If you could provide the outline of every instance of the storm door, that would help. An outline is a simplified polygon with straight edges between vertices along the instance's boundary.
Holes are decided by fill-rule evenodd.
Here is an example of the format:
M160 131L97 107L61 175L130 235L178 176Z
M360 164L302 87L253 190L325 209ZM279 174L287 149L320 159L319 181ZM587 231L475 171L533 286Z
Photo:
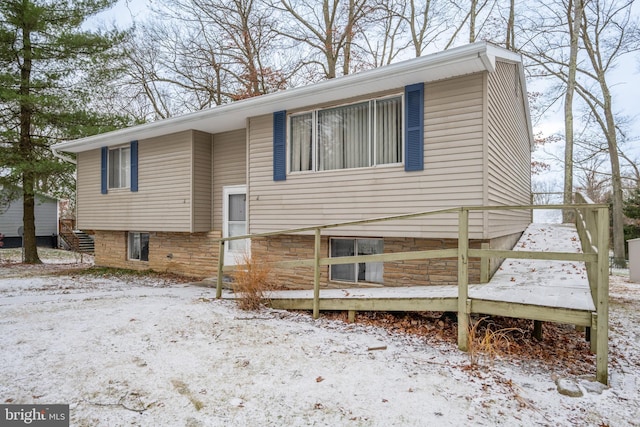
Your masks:
M223 237L228 237L239 236L247 234L247 216L246 187L244 184L239 186L229 186L223 188ZM249 256L250 244L249 240L242 240L232 240L227 242L225 246L225 265L235 265L243 262L243 257L245 253Z

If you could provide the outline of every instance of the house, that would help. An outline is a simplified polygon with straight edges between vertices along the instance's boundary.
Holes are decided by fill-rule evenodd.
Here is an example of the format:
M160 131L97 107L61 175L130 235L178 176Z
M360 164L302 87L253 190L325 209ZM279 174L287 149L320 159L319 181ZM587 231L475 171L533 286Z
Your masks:
M0 234L4 235L2 248L14 248L22 246L23 214L23 200L22 196L15 198L8 198L8 189L4 188L0 188L0 221ZM35 201L35 217L36 241L38 246L49 247L57 247L58 227L58 200L49 196L41 194L36 194ZM18 189L20 195L22 190Z
M530 204L530 157L533 140L523 68L519 54L482 42L307 86L252 98L206 110L54 145L54 152L77 153L77 228L95 232L95 259L97 265L166 271L195 276L212 276L216 270L219 237L270 232L308 226L461 206L522 205ZM322 236L322 251L333 256L376 254L412 249L457 247L457 219L444 217L332 229ZM456 283L456 260L440 259L427 262L365 263L333 266L322 272L323 285L361 283L384 286ZM486 242L493 248L510 249L531 221L529 211L501 211L472 213L469 226L472 248ZM240 253L249 250L254 257L283 260L313 257L313 234L284 234L252 240L250 249L243 241L230 241L225 254L225 264L234 263ZM296 288L312 282L310 269L279 270L281 284ZM478 264L471 262L471 277L478 276Z

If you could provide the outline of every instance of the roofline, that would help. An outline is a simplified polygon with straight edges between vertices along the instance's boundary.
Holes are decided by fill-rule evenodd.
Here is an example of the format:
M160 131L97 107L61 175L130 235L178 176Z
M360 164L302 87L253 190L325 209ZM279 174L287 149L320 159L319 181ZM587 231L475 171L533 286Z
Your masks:
M198 124L205 120L214 120L223 116L238 114L244 119L238 129L243 128L246 118L290 108L297 108L310 104L309 99L313 94L314 104L345 98L344 93L353 93L355 97L371 92L371 86L379 82L389 82L390 78L398 82L398 87L403 85L403 77L408 78L419 72L424 74L423 81L433 81L437 78L429 79L430 71L464 62L480 61L482 65L477 71L494 71L496 58L518 63L523 76L521 55L486 42L478 42L381 67L301 87L294 88L242 100L195 112L79 139L62 142L52 145L52 152L81 152L105 146L121 144L134 140L150 138L158 135L198 129ZM446 76L453 77L464 74L451 72ZM525 82L522 78L523 91L526 93ZM220 131L234 130L228 127ZM527 102L527 115L529 114Z

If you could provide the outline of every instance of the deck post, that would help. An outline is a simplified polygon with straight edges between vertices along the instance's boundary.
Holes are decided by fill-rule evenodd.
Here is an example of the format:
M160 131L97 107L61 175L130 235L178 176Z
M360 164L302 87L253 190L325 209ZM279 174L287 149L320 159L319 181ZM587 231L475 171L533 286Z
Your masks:
M592 313L591 327L586 329L590 330L589 331L589 335L590 351L595 354L597 359L598 347L597 349L598 337L597 332L598 320L598 316L596 312Z
M597 324L595 332L597 353L596 354L596 376L598 381L606 385L608 384L608 309L609 287L608 257L609 245L609 214L607 208L599 208L597 218L597 244L598 252L597 275L597 301L595 301L597 317Z
M222 297L223 273L224 262L225 242L224 240L220 240L219 243L217 273L216 294L216 298L219 299Z
M459 213L459 226L458 249L458 308L458 348L463 351L468 351L469 313L468 306L468 241L469 237L468 232L468 227L469 211L463 207Z
M321 237L321 232L320 228L316 228L315 231L314 254L314 286L313 309L313 318L315 319L319 318L319 307L320 285L320 252L321 242L320 235Z
M482 256L480 264L480 283L483 284L488 283L490 279L490 258L487 256ZM490 244L485 242L486 243L481 243L481 249L483 250L490 249Z
M534 326L533 332L533 336L536 340L541 341L543 340L543 333L542 322L537 320L534 320L533 326Z

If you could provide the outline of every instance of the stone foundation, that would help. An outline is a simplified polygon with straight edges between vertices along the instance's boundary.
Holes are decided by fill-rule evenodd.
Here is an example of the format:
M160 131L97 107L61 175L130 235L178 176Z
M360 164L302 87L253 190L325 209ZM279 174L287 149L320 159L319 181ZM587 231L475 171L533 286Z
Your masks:
M384 284L341 282L329 281L329 266L321 267L320 284L322 288L339 288L361 286L388 286L457 285L457 258L442 258L444 259L415 260L392 262L384 262ZM285 236L274 236L254 240L251 247L252 257L261 262L313 259L314 236L289 235ZM450 239L384 238L384 253L392 253L414 251L457 248L457 239ZM278 286L289 289L313 289L313 267L298 267L296 268L272 268L274 279ZM478 283L480 278L480 260L472 257L469 264L469 283ZM329 253L329 237L323 237L321 243L321 256L326 257ZM470 241L470 248L480 248L482 241Z
M95 231L95 265L138 270L151 270L161 272L167 272L199 278L211 277L217 273L218 245L216 239L220 237L221 233L217 231L205 233L183 233L149 232L149 261L128 260L127 232L121 231Z
M218 244L216 240L222 234L217 231L205 233L181 233L149 232L149 262L127 260L127 233L123 231L95 231L95 263L100 266L166 272L199 278L212 277L217 274ZM360 286L390 286L457 285L457 258L385 262L384 267L384 284L359 283ZM260 263L314 259L314 236L296 235L281 235L254 239L250 247L253 259ZM457 248L457 239L452 239L384 238L384 253L390 253ZM272 267L273 280L279 287L291 289L313 289L313 267L297 267L281 268ZM510 249L520 235L514 235L488 241L472 240L469 244L470 248L479 248L483 242L488 242L493 249ZM323 266L320 278L322 288L333 288L354 287L355 283L329 281L329 266ZM469 283L480 283L480 260L472 257L469 261ZM329 237L323 237L321 243L321 257L329 255ZM495 271L499 264L496 260L492 260L491 270Z

